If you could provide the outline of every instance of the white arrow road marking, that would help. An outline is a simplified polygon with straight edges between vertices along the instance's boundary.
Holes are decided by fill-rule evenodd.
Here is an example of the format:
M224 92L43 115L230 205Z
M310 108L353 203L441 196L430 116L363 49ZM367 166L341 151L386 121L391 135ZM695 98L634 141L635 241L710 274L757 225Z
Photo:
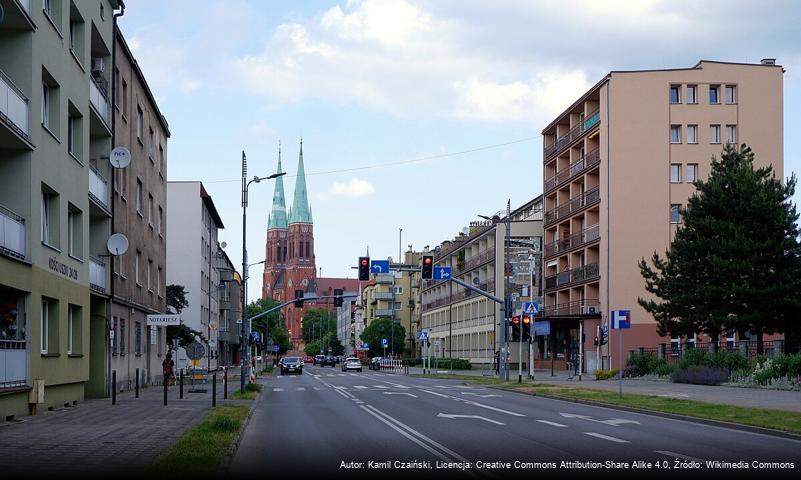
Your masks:
M296 390L299 391L305 391L305 387L297 387Z
M556 427L567 427L567 425L562 424L545 420L535 420L538 422Z
M660 451L655 451L655 453L657 453L671 457L684 459L686 460L703 462L704 460L702 459L689 456L674 452L662 450Z
M630 442L618 438L605 435L599 433L591 432L584 432L584 434L598 438L618 443L630 443Z
M622 419L618 419L600 420L594 419L588 416L576 414L564 413L560 413L560 415L566 418L577 418L598 423L602 423L608 425L617 426L628 423L633 424L640 424L640 422L632 420Z
M484 394L484 395L471 392L461 392L462 395L471 395L483 398L500 397L501 397L501 395L493 394Z
M369 388L366 386L358 385L354 387L357 389L365 389Z
M473 418L482 420L499 425L505 425L504 423L487 418L482 416L474 415L465 415L449 414L439 413L436 417L448 418L452 419L459 418Z
M384 391L383 394L394 395L407 395L412 397L417 398L417 396L413 394L406 392L396 392Z
M385 389L389 388L389 387L382 385L373 385L374 388L379 389Z
M425 390L421 390L423 391L430 394L446 398L452 398L447 395L446 395L436 392Z
M273 391L276 392L280 392L285 390L282 388L274 388Z
M520 417L524 417L526 415L498 408L472 401L460 399L456 399L462 401L465 403L487 409L511 415Z

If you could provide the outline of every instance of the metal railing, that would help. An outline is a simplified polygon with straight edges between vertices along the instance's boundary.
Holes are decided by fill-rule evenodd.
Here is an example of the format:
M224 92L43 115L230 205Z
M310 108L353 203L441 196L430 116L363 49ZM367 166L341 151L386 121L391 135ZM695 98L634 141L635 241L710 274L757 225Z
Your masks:
M600 149L595 149L585 155L569 165L568 168L559 171L544 182L544 191L547 193L569 180L600 163Z
M463 265L457 265L454 269L453 275L457 275L477 267L495 259L496 250L492 248L480 252L464 262Z
M95 79L90 77L90 102L107 125L110 125L110 111L108 99L101 90Z
M597 186L579 195L570 198L567 203L561 205L545 214L545 225L553 223L594 204L600 201L600 190Z
M376 283L381 284L393 284L394 282L394 275L390 274L377 274L375 277Z
M89 172L89 194L104 206L109 207L109 190L107 181L94 167L90 165Z
M101 260L95 257L90 257L89 264L89 280L90 288L97 291L104 292L105 294L107 284L106 275L106 264Z
M542 317L555 316L593 314L600 314L600 303L598 299L585 299L581 300L543 306L540 312Z
M0 204L0 252L21 259L25 259L25 243L26 243L24 218L3 206Z
M600 238L600 224L595 224L577 233L557 241L551 242L545 245L545 256L548 257L553 256L572 249L576 248L594 241Z
M389 317L393 316L394 312L394 310L390 309L376 309L374 314L378 317Z
M560 272L557 274L545 278L545 288L548 289L557 287L577 282L585 281L594 279L600 276L599 263L592 263L566 271Z
M600 111L596 110L585 118L582 122L576 125L566 134L557 138L555 142L549 146L545 148L545 160L549 159L563 150L586 132L596 125L600 122Z
M376 292L375 295L375 300L390 300L388 301L394 300L395 296L396 295L392 292Z
M14 128L25 137L29 139L29 101L19 88L0 70L0 118L7 119Z
M27 382L27 342L24 340L0 340L0 389L25 386Z
M665 360L669 363L678 363L683 355L691 350L705 350L710 352L714 351L714 343L708 342L693 342L683 341L681 342L660 343L655 347L640 347L628 350L628 356L635 354L648 354ZM749 358L753 358L759 355L756 341L731 341L721 338L718 344L718 351L723 352L739 352ZM763 341L763 355L772 356L784 353L784 341Z

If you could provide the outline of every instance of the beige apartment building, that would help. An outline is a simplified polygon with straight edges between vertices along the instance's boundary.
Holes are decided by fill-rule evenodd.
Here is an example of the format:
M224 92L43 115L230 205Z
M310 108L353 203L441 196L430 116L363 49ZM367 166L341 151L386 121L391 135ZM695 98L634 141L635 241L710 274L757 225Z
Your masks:
M111 284L111 369L116 372L116 389L123 390L134 388L137 370L140 376L140 384L160 383L162 375L161 363L167 351L166 326L147 326L147 315L166 313L166 209L167 145L170 134L167 122L162 114L142 72L121 32L117 30L115 37L113 80L113 112L114 147L127 147L131 153L131 163L125 168L115 169L111 179L111 208L113 212L113 231L122 233L128 238L129 248L124 254L109 258L113 272Z
M424 280L422 294L422 328L427 331L431 346L423 349L423 354L439 357L465 358L474 364L492 365L497 351L501 349L498 324L503 317L500 304L449 281ZM433 250L434 266L452 267L452 276L470 284L499 298L504 298L506 293L504 276L505 212L501 212L492 220L471 222L470 227L451 240L446 240ZM510 213L510 237L509 260L510 292L514 297L514 307L519 310L523 302L539 298L539 263L543 231L542 197L538 196ZM511 360L514 364L519 360L520 344L509 341ZM524 345L523 364L527 365L528 345Z
M748 144L756 154L757 166L772 165L778 178L783 177L783 69L770 58L756 64L702 61L690 68L610 72L541 131L544 139L545 274L544 306L540 320L549 321L551 336L538 338L538 359L548 363L554 350L557 368L565 368L566 361L582 352L583 370L591 372L602 366L617 365L617 332L611 332L609 345L598 349L593 342L600 326L607 324L611 310L632 310L632 328L624 332L623 352L639 347L676 346L680 343L708 342L708 338L659 338L654 319L637 304L637 297L647 297L637 263L642 258L650 259L655 250L663 255L681 221L681 211L694 191L692 182L709 176L712 156L719 157L725 143Z

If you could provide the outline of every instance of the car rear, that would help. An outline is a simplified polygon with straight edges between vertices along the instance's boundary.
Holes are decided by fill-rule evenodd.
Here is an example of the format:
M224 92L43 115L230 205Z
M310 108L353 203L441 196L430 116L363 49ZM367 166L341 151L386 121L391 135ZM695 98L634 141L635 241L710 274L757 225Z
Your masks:
M362 369L362 365L358 358L353 357L349 357L344 360L342 366L342 371L355 370L361 373Z

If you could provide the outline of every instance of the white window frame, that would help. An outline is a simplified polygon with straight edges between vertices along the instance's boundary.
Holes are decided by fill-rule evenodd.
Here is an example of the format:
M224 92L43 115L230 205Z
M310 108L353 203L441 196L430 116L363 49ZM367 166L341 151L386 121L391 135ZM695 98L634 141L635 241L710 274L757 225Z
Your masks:
M736 129L736 125L726 125L726 133L727 137L726 142L728 144L736 144L737 141L736 136L737 138Z
M671 125L670 128L669 140L671 144L681 144L681 125Z
M686 103L689 104L697 104L697 85L687 85Z
M67 125L68 129L67 136L67 145L68 153L75 156L74 147L74 140L75 126L74 124L76 117L72 116L68 116L68 120Z
M670 166L670 183L681 183L681 163L671 163ZM676 174L674 177L674 173Z
M42 193L41 224L41 241L46 244L49 244L49 233L50 211L50 195L43 191Z
M686 164L686 183L692 183L698 180L698 170L699 164ZM692 172L692 175L689 173Z
M40 336L41 346L40 350L42 354L47 354L49 351L49 344L48 340L49 334L49 301L43 299L41 304L42 309L40 317L41 319L41 334Z
M67 354L70 355L73 353L74 339L73 341L74 327L74 319L73 317L74 313L72 305L68 305L67 308Z
M47 84L43 82L42 85L41 113L41 124L49 129L49 114L50 92L50 88Z
M75 225L74 227L76 212L72 211L68 211L68 254L76 258L74 237L75 235Z
M134 268L135 272L135 283L139 286L141 286L139 274L140 272L140 266L141 252L137 251L135 257L135 264Z
M725 104L737 104L737 90L735 85L725 85L724 90L724 100ZM729 93L731 93L731 98L729 97Z
M403 287L401 286L393 286L393 293L398 295L402 295L403 293Z
M698 138L697 134L698 130L698 125L687 125L687 143L690 144L697 144L698 142Z
M714 125L710 125L710 144L720 144L720 127L719 123Z

